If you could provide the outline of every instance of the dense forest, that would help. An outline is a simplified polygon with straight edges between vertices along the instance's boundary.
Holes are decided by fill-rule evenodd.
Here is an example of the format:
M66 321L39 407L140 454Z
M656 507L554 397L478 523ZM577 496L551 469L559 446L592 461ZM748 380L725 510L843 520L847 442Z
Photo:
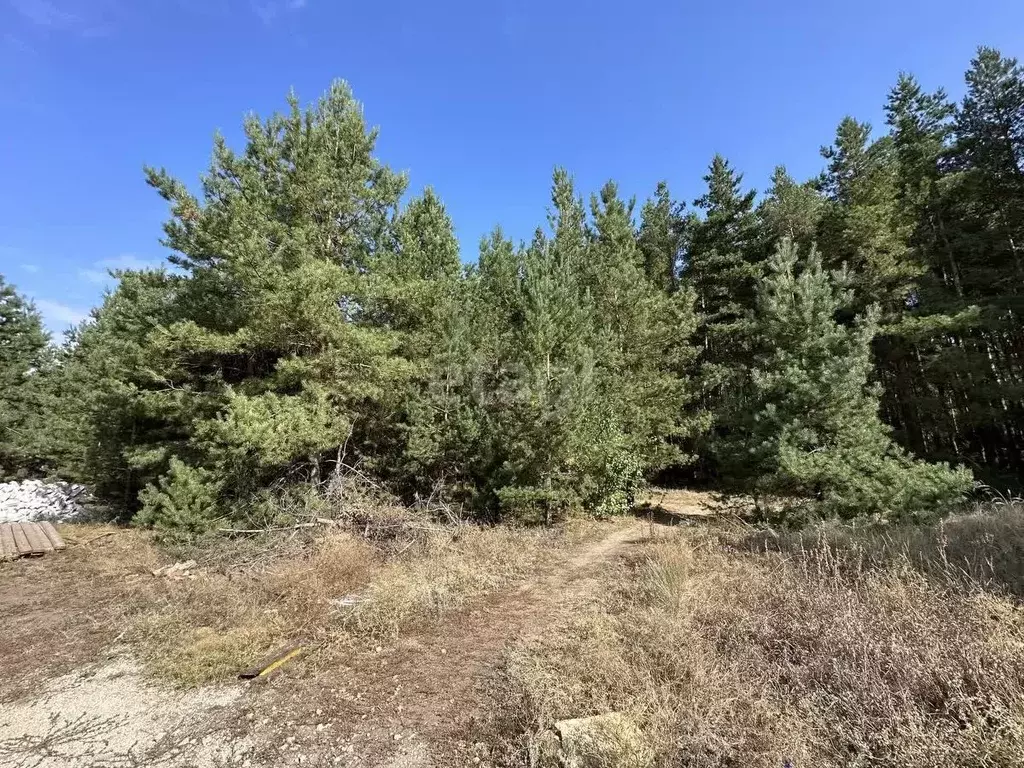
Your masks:
M172 253L164 270L121 272L118 286L61 347L51 345L33 306L0 281L0 476L58 476L88 483L116 514L159 527L198 532L223 519L263 518L316 498L344 466L410 500L436 498L481 519L553 520L578 510L604 515L626 509L644 480L669 477L786 501L772 512L796 523L812 516L898 520L934 515L964 499L976 480L1006 487L1024 476L1024 73L1016 60L984 47L970 64L960 103L901 74L885 101L884 131L847 116L822 152L823 171L811 180L795 180L780 165L761 196L723 156L711 159L701 196L687 205L661 183L639 207L610 182L585 199L566 170L555 170L546 222L527 243L511 242L499 228L481 242L476 262L463 264L451 219L432 189L407 198L407 181L375 157L375 136L347 85L338 83L311 109L291 98L284 113L245 121L245 147L235 151L218 135L198 195L163 169L146 169L149 184L171 205L163 242Z

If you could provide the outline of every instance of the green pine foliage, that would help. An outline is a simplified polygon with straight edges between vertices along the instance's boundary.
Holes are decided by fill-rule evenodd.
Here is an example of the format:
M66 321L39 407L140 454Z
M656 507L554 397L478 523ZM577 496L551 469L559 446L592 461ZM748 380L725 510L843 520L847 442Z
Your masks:
M852 325L841 324L836 317L852 296L840 286L851 283L849 274L828 275L815 249L800 263L795 243L784 239L768 264L769 273L758 288L758 315L762 349L751 371L753 397L745 433L731 439L729 460L735 477L744 477L757 494L781 500L785 514L872 518L887 521L905 521L933 513L964 495L973 485L969 472L917 461L892 442L888 429L878 417L878 390L867 383L872 370L871 342L878 330L879 309L872 307Z
M393 216L406 182L373 157L376 132L368 129L347 85L338 82L312 109L302 110L293 95L289 111L262 121L252 116L245 122L246 149L236 154L217 136L211 169L204 177L201 201L163 170L148 170L149 182L171 205L172 217L165 228L173 262L183 273L174 298L182 319L159 325L147 335L152 369L146 395L161 402L168 428L185 436L189 465L209 472L227 509L242 508L265 487L293 481L317 482L348 438L368 439L375 427L366 417L394 407L413 371L410 362L400 354L401 311L381 321L375 315L378 304L408 303L407 297L377 295L391 286L373 281L372 267L393 257ZM157 514L145 504L157 496L143 496L143 514Z
M396 423L392 446L378 445L377 455L388 458L379 471L398 480L407 493L430 495L440 483L450 497L463 499L472 489L464 471L465 454L463 447L472 441L475 421L464 398L468 361L473 349L468 315L469 282L463 279L458 243L451 220L439 199L429 187L422 196L413 200L399 217L396 226L398 247L392 256L393 262L382 266L382 277L393 284L390 297L403 296L402 300L389 302L393 318L389 324L404 331L402 350L405 357L417 365L416 374L409 384L407 399Z
M581 509L598 514L620 513L629 507L646 473L683 459L676 437L688 433L684 407L690 396L686 365L692 360L693 300L689 292L668 293L644 278L645 263L632 217L632 204L620 199L613 184L606 185L591 201L589 216L568 174L560 170L554 175L548 233L538 231L530 245L517 247L497 231L482 243L478 263L462 280L446 286L454 300L443 302L442 323L433 339L429 375L413 400L406 454L410 478L421 494L437 491L423 482L444 483L440 490L490 518L549 522Z
M683 215L683 204L672 201L667 183L663 181L658 183L654 196L645 202L641 211L641 222L637 239L637 245L642 255L645 276L657 286L670 293L677 289L679 278L679 261L686 235L686 219Z
M155 483L147 485L140 494L142 509L136 518L139 524L149 526L174 540L204 533L214 526L222 516L219 496L220 488L215 474L211 471L189 465L177 458L171 458L168 469Z
M818 242L834 266L845 265L851 270L854 292L851 298L854 307L859 311L871 304L879 305L885 322L901 311L912 291L915 280L925 269L910 257L907 241L909 234L906 218L897 201L897 169L891 136L871 141L871 126L848 117L839 124L834 144L821 152L829 164L819 183L824 197L822 217L819 223Z
M727 381L730 374L750 352L756 284L763 271L764 254L758 249L758 222L754 211L755 191L742 191L742 178L722 156L716 154L704 179L708 191L694 203L705 215L693 225L686 255L685 282L694 289L700 314L699 335L707 379Z
M695 295L698 320L696 338L699 354L697 378L701 386L698 422L709 425L692 444L696 453L701 456L701 473L714 477L720 473L714 461L716 442L730 434L747 406L746 373L756 338L755 302L757 282L763 273L765 253L761 243L762 236L755 208L756 191L743 191L742 176L720 155L715 155L705 177L706 193L693 203L703 213L702 217L691 216L685 224L686 234L681 283Z
M817 235L825 205L823 198L818 194L815 183L798 183L789 175L784 166L777 166L773 173L770 186L757 211L762 233L762 248L770 252L784 239L789 239L801 247L808 247L817 241Z
M496 227L470 264L440 195L431 188L406 198L406 180L376 157L376 138L347 85L338 82L310 109L291 96L284 113L246 119L242 148L215 137L211 167L194 189L162 170L147 169L147 180L171 207L163 241L170 253L166 270L126 271L90 318L54 348L30 304L0 280L0 475L57 475L89 483L116 515L187 536L286 514L290 499L315 499L335 471L353 468L411 502L428 499L486 520L552 521L573 513L614 514L629 509L644 482L664 469L746 491L785 507L792 523L822 515L902 521L937 514L964 497L972 477L1019 486L1024 471L1024 70L1016 60L984 47L971 63L960 104L902 73L888 96L883 132L848 116L824 151L824 172L804 181L777 167L761 197L721 155L714 156L692 210L673 199L665 182L639 207L610 181L587 200L564 169L554 172L548 221L527 244L513 242Z
M960 323L955 334L937 342L935 369L940 376L936 389L947 403L935 447L947 454L969 457L984 473L1002 480L1024 475L1024 378L1021 363L1024 335L1021 318L1024 307L1024 151L1024 70L1016 60L982 47L966 75L967 92L952 122L952 137L942 162L941 197L936 206L942 215L939 247L935 248L937 298L956 316L974 318L974 323Z
M606 185L591 201L589 218L568 174L558 170L553 181L550 235L539 231L530 246L517 249L497 235L484 243L473 285L479 292L475 305L482 316L474 325L480 332L473 379L478 387L479 437L484 443L479 479L502 516L550 520L579 508L606 515L627 510L645 473L683 458L671 438L688 429L682 418L691 390L683 367L691 355L688 339L694 326L690 293L669 294L645 278L644 264L632 218L632 204L621 200L613 183Z
M40 383L52 359L49 337L43 327L41 318L34 306L0 275L0 480L40 471L45 464L36 441L37 419L45 404L45 393Z

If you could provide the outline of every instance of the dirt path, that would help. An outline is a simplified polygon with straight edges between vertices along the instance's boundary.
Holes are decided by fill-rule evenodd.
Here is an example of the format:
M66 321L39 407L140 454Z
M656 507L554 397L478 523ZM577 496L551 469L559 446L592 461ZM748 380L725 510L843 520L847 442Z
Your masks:
M539 578L513 591L494 594L480 605L399 641L396 645L349 660L347 668L335 670L336 674L316 674L296 685L283 684L256 705L250 719L272 723L287 717L288 735L260 756L276 765L291 764L418 768L489 764L487 744L473 743L472 738L495 731L505 710L495 685L503 663L503 650L511 642L554 626L560 617L587 599L602 575L629 545L644 539L645 525L635 523L614 531L554 564ZM315 716L303 722L313 705Z
M0 707L0 764L37 768L163 765L169 768L237 766L378 766L382 768L445 768L458 765L490 765L487 745L476 742L502 732L502 717L508 712L497 685L507 645L549 630L587 599L629 545L644 538L648 525L633 521L610 530L602 537L571 549L552 549L549 563L520 583L403 635L396 643L354 651L337 649L311 657L264 686L232 683L188 691L175 691L148 679L138 667L112 647L95 655L111 654L105 663L78 665L75 672L32 682L33 695ZM22 580L10 587L21 602L40 599ZM23 611L26 623L38 612ZM38 653L41 647L29 644L27 652ZM112 600L119 585L112 582Z

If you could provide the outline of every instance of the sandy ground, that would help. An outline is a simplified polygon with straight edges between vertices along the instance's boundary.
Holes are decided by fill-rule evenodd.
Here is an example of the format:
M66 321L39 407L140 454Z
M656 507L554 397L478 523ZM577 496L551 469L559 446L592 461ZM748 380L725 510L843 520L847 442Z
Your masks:
M726 511L726 505L713 494L702 491L694 491L683 489L672 489L652 488L648 494L642 501L641 510L645 507L651 510L664 513L682 518L705 518L716 514L720 514Z
M541 574L385 647L370 648L349 658L321 660L316 668L283 675L266 685L234 684L181 692L145 679L134 664L122 656L93 667L48 680L0 710L0 765L24 768L167 766L171 768L302 765L425 768L490 764L486 734L499 731L503 708L496 682L506 644L547 629L587 598L604 573L629 546L650 534L648 523L635 522L610 528L606 536L554 561Z
M252 746L247 739L225 739L218 725L244 692L242 686L236 685L181 692L147 681L133 664L123 659L51 680L31 700L5 706L0 714L0 765L51 768L67 766L196 766L247 765Z

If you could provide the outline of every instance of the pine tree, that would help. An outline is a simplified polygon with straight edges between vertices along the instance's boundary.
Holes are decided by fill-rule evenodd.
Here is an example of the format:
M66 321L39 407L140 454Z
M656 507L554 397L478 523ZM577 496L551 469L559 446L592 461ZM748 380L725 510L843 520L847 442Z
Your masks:
M702 315L700 332L703 338L707 363L728 365L748 349L745 338L754 304L755 284L761 273L761 258L756 249L757 221L754 212L755 191L742 192L742 174L736 173L722 156L716 154L704 179L708 191L693 204L704 212L704 218L694 226L686 256L685 279L696 291L698 308Z
M850 283L848 273L831 277L814 250L801 265L795 244L785 239L769 262L769 273L758 290L759 331L763 341L751 375L753 398L748 417L748 433L731 440L726 463L736 476L747 476L759 494L809 500L789 504L787 513L803 520L808 514L895 520L915 519L956 501L972 487L970 473L917 461L890 441L888 430L878 417L878 391L867 384L872 368L871 340L878 331L879 310L873 306L850 327L836 321L836 314L852 297L838 286Z
M292 95L288 113L245 120L246 150L237 154L216 136L211 168L203 179L201 200L164 170L147 170L149 182L172 206L165 233L176 275L125 280L97 318L96 328L83 331L82 368L101 373L98 401L111 407L101 423L93 416L95 444L103 444L102 433L112 431L104 463L119 471L128 505L140 483L154 481L169 469L172 457L184 464L177 476L201 466L204 474L189 476L216 489L222 514L243 514L272 488L300 480L317 481L349 438L355 451L374 434L381 414L399 409L416 366L399 353L405 329L380 321L380 307L401 305L403 296L381 296L393 285L374 276L383 263L394 263L394 213L406 182L373 157L376 131L367 129L360 106L340 81L312 108L303 110ZM168 515L167 498L153 491L143 499L160 505L146 508L144 518L155 524ZM139 316L150 299L160 306L156 314ZM123 365L134 358L145 361L136 368ZM429 253L443 262L448 254Z
M754 209L755 191L742 192L742 175L734 171L723 157L716 154L704 179L708 191L693 203L705 213L702 219L691 218L688 223L689 239L683 259L682 281L695 295L698 323L696 337L699 352L699 378L702 390L698 421L714 425L708 435L695 443L695 450L706 459L702 472L714 475L715 469L711 462L714 442L729 432L732 424L745 407L745 370L753 350L756 283L763 271L763 253L759 247L758 221Z
M966 75L967 91L955 122L955 141L949 164L956 171L951 192L957 204L956 213L965 232L957 245L964 253L959 276L965 292L981 297L1017 296L1024 284L1024 210L1024 70L1015 59L1005 58L993 49L981 48Z
M675 439L693 427L683 417L691 393L685 372L694 355L688 338L694 327L692 291L669 293L644 278L645 263L632 220L632 203L622 200L611 182L592 198L589 220L568 174L558 169L553 180L550 234L538 231L529 247L517 250L498 233L483 243L478 270L470 275L473 348L471 378L478 382L466 412L473 427L471 460L483 498L494 498L500 516L549 520L578 508L602 515L627 509L644 472L682 459Z
M926 93L914 77L902 72L889 94L886 105L886 119L890 129L897 167L898 192L901 206L911 209L906 214L913 217L935 199L937 182L941 173L940 162L945 152L952 129L951 119L956 111L942 88L933 93Z
M818 184L826 200L818 230L818 243L829 258L831 267L848 266L854 279L853 310L862 311L871 304L878 304L882 312L882 323L889 323L900 316L915 288L916 280L924 271L923 265L913 260L908 245L912 226L901 214L897 201L897 165L890 136L871 142L871 126L848 117L840 122L833 145L822 149L822 155L829 163Z
M41 317L33 305L0 275L0 479L39 469L40 459L35 448L33 432L41 406L40 378L51 359L48 335L43 327Z
M877 380L883 385L882 414L900 443L914 452L936 458L957 459L957 455L941 450L941 444L949 433L947 401L951 391L936 357L950 333L962 332L971 323L971 314L951 300L950 279L957 272L955 251L951 247L941 181L942 164L951 131L951 118L955 110L942 90L927 94L912 76L901 74L887 101L886 112L896 165L896 198L901 217L907 222L908 259L927 268L908 293L903 310L887 328L887 334L876 342L878 357Z
M128 516L135 510L139 491L165 471L172 455L195 461L201 459L189 445L187 427L200 400L186 396L186 391L169 388L155 371L151 334L180 320L191 307L177 303L182 277L157 270L122 272L117 286L85 322L72 332L69 343L59 352L58 364L43 380L53 410L41 428L51 461L64 477L90 484L98 497L111 505L115 516Z
M935 362L944 377L942 392L948 415L945 439L941 446L946 452L972 458L1000 480L1024 471L1024 351L1024 333L1020 319L1024 303L1024 259L1020 245L1024 238L1024 69L1013 58L1006 58L993 49L981 48L966 75L967 92L954 121L952 145L946 155L941 182L944 245L951 257L943 260L945 297L951 311L963 316L973 310L977 314L972 323L961 323L956 334L947 337Z
M756 211L762 228L763 250L771 253L782 240L788 238L801 247L808 247L815 242L823 206L822 198L812 183L799 184L789 175L784 166L777 166L773 172L771 186Z
M551 239L538 232L523 255L516 316L520 319L505 351L510 376L503 381L494 404L501 410L494 412L492 440L508 440L508 449L495 452L505 456L499 473L492 480L503 514L522 518L537 514L547 521L581 505L572 470L579 460L581 430L595 407L592 306L584 301L584 268L588 251L584 208L566 171L557 169L552 183Z
M591 291L596 303L596 318L604 318L602 344L596 351L607 384L604 400L612 406L613 416L620 424L630 452L646 471L684 460L676 446L677 439L690 434L694 423L683 414L693 396L688 376L695 354L691 339L695 326L692 289L667 293L662 286L643 279L648 261L642 250L644 231L636 232L632 222L632 206L619 199L616 186L610 181L592 201L591 210L593 237L589 265L601 265Z
M381 475L397 470L406 488L414 493L433 494L443 493L447 501L462 501L472 496L470 456L475 430L469 403L473 348L469 312L469 283L462 278L459 246L450 217L430 187L423 196L412 200L395 222L398 247L395 252L396 268L387 272L396 285L388 294L404 296L403 355L417 366L417 373L410 383L402 418L403 444L401 457L382 451L379 442L371 466L381 464Z
M654 196L644 203L641 210L641 222L638 238L638 246L643 258L644 273L653 284L670 293L678 288L679 262L683 236L682 204L672 202L667 184L659 181Z

